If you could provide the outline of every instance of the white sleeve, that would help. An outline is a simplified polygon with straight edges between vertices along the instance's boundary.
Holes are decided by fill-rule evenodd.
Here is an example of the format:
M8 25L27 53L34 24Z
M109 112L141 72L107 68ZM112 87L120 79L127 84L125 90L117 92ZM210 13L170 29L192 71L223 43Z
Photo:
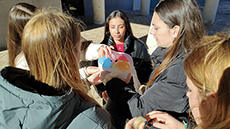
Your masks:
M102 47L107 45L96 43L91 43L88 47L85 53L85 60L97 60L98 58L98 50L101 46Z
M89 75L86 70L86 67L82 67L84 68L80 68L79 71L81 79L87 78Z

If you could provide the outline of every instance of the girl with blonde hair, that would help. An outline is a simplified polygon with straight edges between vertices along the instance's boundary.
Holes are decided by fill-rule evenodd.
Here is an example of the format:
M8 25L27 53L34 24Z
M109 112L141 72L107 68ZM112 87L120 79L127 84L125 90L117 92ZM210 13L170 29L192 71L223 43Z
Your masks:
M81 80L79 72L80 49L81 45L80 40L81 37L80 32L81 21L76 22L73 18L60 12L48 11L40 11L27 23L23 31L22 38L22 49L29 67L30 71L28 71L12 67L2 68L0 76L0 102L2 103L0 106L0 126L6 128L76 128L95 128L99 129L104 128L108 129L112 128L109 114L98 105L94 99L88 96L84 89L84 86Z

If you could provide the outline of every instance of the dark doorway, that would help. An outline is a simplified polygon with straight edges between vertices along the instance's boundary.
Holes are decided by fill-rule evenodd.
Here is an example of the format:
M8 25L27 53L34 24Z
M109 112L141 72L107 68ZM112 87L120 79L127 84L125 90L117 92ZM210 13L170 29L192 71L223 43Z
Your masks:
M80 16L84 15L85 14L84 11L84 0L61 0L62 4L62 7L63 11L77 17Z

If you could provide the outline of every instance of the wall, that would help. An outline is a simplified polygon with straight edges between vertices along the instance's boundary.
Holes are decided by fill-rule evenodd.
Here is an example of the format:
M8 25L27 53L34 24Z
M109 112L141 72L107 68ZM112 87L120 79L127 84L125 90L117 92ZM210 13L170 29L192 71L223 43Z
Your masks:
M140 10L141 0L133 0L133 10Z
M57 9L61 9L61 0L0 0L0 51L3 50L5 50L7 47L6 41L7 33L7 20L9 9L14 5L19 2L25 2L36 6L37 7L46 7L53 6L59 8Z
M115 10L129 10L129 11L133 9L133 0L105 0L105 14L108 14ZM93 15L92 6L92 0L84 0L85 15Z
M7 18L9 9L16 3L19 2L27 2L34 5L38 7L44 7L52 5L61 9L61 0L0 0L0 50L6 49L6 44L7 26ZM122 10L130 11L134 9L135 10L139 8L137 4L136 6L136 3L140 3L140 0L105 0L105 14L108 14L117 9ZM84 9L85 15L93 15L92 6L92 0L84 0ZM151 2L150 9L153 10L158 2L160 1L158 0L151 0ZM199 4L203 5L205 2L205 0L197 0L198 4ZM220 0L220 2L223 1L230 1L228 0ZM134 3L134 7L133 5Z
M153 10L154 10L155 7L159 1L160 0L151 0L151 2L150 9ZM205 4L205 0L197 0L197 3L200 5L204 5ZM230 1L228 0L220 0L220 2L225 1Z

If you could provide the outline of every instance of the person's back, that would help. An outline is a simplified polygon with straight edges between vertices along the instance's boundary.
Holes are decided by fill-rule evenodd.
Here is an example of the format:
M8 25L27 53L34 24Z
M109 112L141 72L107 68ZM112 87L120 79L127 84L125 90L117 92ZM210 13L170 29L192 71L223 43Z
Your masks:
M90 106L87 101L82 101L75 93L71 88L69 92L62 91L58 91L44 83L34 80L34 78L28 76L27 71L22 70L11 67L7 67L1 71L0 82L0 93L1 107L0 111L1 113L0 128L35 128L39 129L44 128L64 128L68 127L71 121L79 114L81 119L90 117L90 115L98 119L91 119L96 121L91 122L87 121L87 123L83 121L80 122L79 127L89 126L89 125L109 127L109 117L107 113L93 102ZM79 111L83 111L88 108L89 108L88 114L80 114ZM104 117L96 117L101 115ZM100 122L95 120L100 119ZM15 81L15 83L11 83ZM92 115L89 113L93 113ZM104 123L107 122L107 124Z
M1 70L0 81L1 94L0 100L2 104L0 106L0 128L66 128L70 125L74 125L74 122L79 122L78 128L82 128L92 126L99 129L102 128L112 128L109 114L98 105L95 100L88 96L84 89L78 70L79 69L78 65L80 58L80 23L74 21L72 17L64 15L60 12L45 11L41 11L30 20L25 27L22 37L22 49L29 67L30 71L28 71L12 67L7 67Z

